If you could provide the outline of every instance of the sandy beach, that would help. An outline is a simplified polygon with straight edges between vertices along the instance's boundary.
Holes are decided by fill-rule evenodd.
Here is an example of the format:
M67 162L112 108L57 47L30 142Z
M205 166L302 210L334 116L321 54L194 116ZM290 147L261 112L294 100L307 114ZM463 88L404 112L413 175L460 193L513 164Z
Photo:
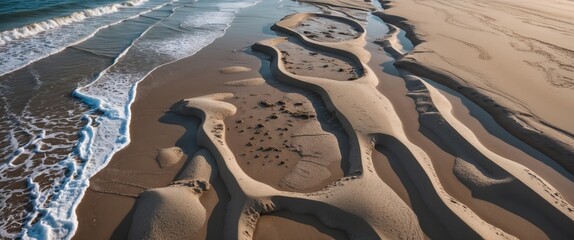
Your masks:
M130 144L114 155L109 164L90 180L90 185L76 211L79 223L73 239L574 239L574 107L570 104L574 97L574 18L570 13L574 8L571 1L489 1L411 0L371 2L359 0L306 0L301 2L265 1L241 10L223 36L192 56L157 68L138 85L136 98L131 107Z

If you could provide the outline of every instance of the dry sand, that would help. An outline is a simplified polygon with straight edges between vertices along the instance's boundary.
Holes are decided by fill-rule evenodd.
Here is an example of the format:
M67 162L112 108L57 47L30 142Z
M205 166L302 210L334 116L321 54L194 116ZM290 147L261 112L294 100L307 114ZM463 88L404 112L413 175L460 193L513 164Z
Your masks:
M312 0L323 13L302 13L276 17L278 22L271 28L286 38L257 32L268 23L257 21L232 26L225 36L194 56L156 70L138 88L138 98L134 104L130 146L118 153L107 167L91 180L91 186L78 209L80 225L75 238L111 238L154 239L160 238L211 239L380 239L569 239L574 237L573 178L564 157L573 155L567 100L574 88L553 81L568 82L567 52L554 47L569 44L556 39L550 48L525 27L517 29L512 36L502 34L500 21L518 26L541 27L539 20L544 19L544 29L551 25L556 34L568 35L571 24L547 16L562 11L552 7L560 2L540 4L543 13L535 14L524 3L425 1L400 1L383 13L369 2L354 0L325 1ZM392 24L388 36L374 36L365 29L371 11ZM401 45L398 28L402 28L417 46L411 53ZM467 99L475 101L492 115L506 130L479 114ZM553 69L548 81L536 81L534 70ZM268 11L274 5L263 3L254 7L253 12ZM517 70L505 67L509 62L528 63ZM532 68L540 55L552 59ZM434 81L457 89L464 95L457 95ZM550 152L544 149L562 143L562 148ZM544 132L525 134L532 128L544 128ZM255 53L233 51L251 46ZM507 111L502 114L495 112L494 104ZM493 102L484 102L476 96L488 96ZM529 45L531 52L511 42ZM473 22L460 20L464 11L466 19L484 21ZM431 14L446 15L442 18L430 18ZM488 11L478 11L485 6L493 7ZM531 93L545 94L543 100ZM538 48L545 45L546 55ZM522 22L507 16L519 16ZM516 119L523 121L518 129ZM515 78L525 79L517 84Z
M407 0L399 3L391 2L390 8L379 14L385 21L405 28L414 42L420 42L413 51L402 58L397 65L411 72L437 81L461 92L470 99L485 108L496 120L519 138L553 158L569 171L574 174L574 138L574 106L570 103L574 97L574 40L574 18L571 13L574 5L571 1L454 1L447 0L427 1Z

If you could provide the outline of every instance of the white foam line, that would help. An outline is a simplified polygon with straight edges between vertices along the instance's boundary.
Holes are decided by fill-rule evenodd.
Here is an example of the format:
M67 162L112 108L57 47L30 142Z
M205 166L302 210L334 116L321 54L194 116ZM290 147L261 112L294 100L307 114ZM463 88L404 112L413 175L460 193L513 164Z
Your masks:
M66 167L72 174L77 172L78 180L74 175L72 180L65 183L57 193L53 195L53 199L46 209L61 208L57 200L64 197L66 201L72 203L70 208L64 213L57 213L48 212L33 226L27 225L23 233L23 239L36 239L36 236L52 238L54 229L48 223L58 222L63 223L70 232L58 234L57 238L70 239L76 231L78 223L75 211L85 193L85 189L89 186L89 178L104 168L116 152L122 149L129 144L131 140L129 131L131 120L131 113L130 109L135 99L137 92L137 88L140 82L157 69L166 65L179 61L184 58L180 58L157 66L145 74L139 81L135 82L128 94L129 100L125 107L125 119L121 127L124 141L110 152L103 157L102 161L93 168L91 172L87 173L83 173L86 168L95 164L90 161L94 137L97 133L99 127L92 127L92 118L87 114L84 116L89 123L81 130L79 143L77 147L79 156L86 161L78 171L76 166L73 162L65 161ZM235 17L233 17L221 35L206 43L203 47L188 55L191 56L212 43L217 39L223 36ZM104 108L100 108L102 100L86 95L79 95L87 98L97 104L99 110ZM105 113L97 118L96 122L105 117L111 117ZM255 5L261 1L256 1L249 5L242 7L244 8ZM84 88L97 82L93 82L83 87ZM76 192L78 195L71 195L70 192ZM57 220L53 214L60 215ZM81 94L76 89L75 94ZM61 218L62 214L66 215ZM73 185L71 189L69 185Z
M14 165L13 162L15 160L22 154L28 153L29 152L24 150L34 143L39 136L33 133L34 130L38 131L42 131L45 133L44 129L40 128L28 121L17 115L13 113L7 103L4 107L4 109L7 114L13 121L17 122L17 125L11 124L14 128L10 130L11 136L10 134L11 144L13 147L14 151L7 160L8 166L12 167L16 167L24 164L27 161L22 161L22 164ZM30 136L30 140L21 146L17 138L15 138L14 131L15 128L19 129ZM30 106L29 101L22 111L22 115L30 112L28 110ZM4 95L2 97L6 103L7 102ZM0 166L0 169L3 170L3 166Z
M131 1L120 3L79 11L63 17L58 17L44 21L30 24L22 27L4 31L0 33L0 47L5 45L12 41L33 36L46 31L82 21L86 19L105 15L119 11L119 9L141 5L143 3L148 1L146 0L137 0L135 1Z
M22 239L29 239L46 238L51 239L55 237L60 238L70 239L77 228L77 218L74 212L83 196L85 190L88 186L88 179L94 174L100 171L107 164L103 164L90 173L84 174L84 172L90 165L89 160L93 154L92 149L97 129L92 126L93 121L90 115L93 110L85 114L82 119L87 121L86 125L80 132L80 138L78 142L76 154L72 153L63 161L72 176L66 176L69 180L65 182L59 191L52 195L52 200L48 207L42 208L36 207L43 205L40 201L34 200L35 209L32 213L32 218L36 217L39 213L43 213L41 218L37 223L32 225L27 223L23 232ZM99 73L97 78L87 85L74 90L73 95L78 97L88 104L93 106L97 109L106 112L112 111L113 109L104 108L100 99L81 93L80 90L86 88L94 84L122 59L134 45L140 39L155 26L162 21L158 21L150 26L131 42L130 46L126 48L115 58L113 63L105 69ZM70 209L61 217L62 213L51 213L50 209L58 208L59 203L53 203L62 198L66 199L77 195L78 199L72 199L73 203ZM126 112L126 126L129 130L129 122L131 118L131 114L129 108L135 98L135 93L136 83L130 91L130 101ZM122 131L127 140L117 148L117 150L104 157L106 158L105 163L110 159L113 154L129 144L129 131ZM54 229L50 223L59 222L63 224L64 229L69 229L69 232L62 233L49 231ZM76 156L85 162L80 168L74 164ZM80 191L80 194L70 194L68 193ZM76 180L74 174L75 172L80 178ZM166 18L170 17L176 12L174 11ZM38 195L39 191L32 191L34 193ZM96 122L101 119L101 117L97 117ZM155 8L156 9L169 3L167 3ZM68 188L71 184L73 189Z
M101 30L121 23L128 20L133 19L158 9L179 0L174 0L169 2L168 2L139 13L135 15L124 18L116 22L96 28L92 33L82 38L77 41L70 43L60 48L59 48L52 52L43 56L41 56L17 67L15 67L5 72L0 73L0 77L18 70L23 68L35 62L50 56L58 53L66 49L67 47L81 43L91 38L97 34Z
M31 138L31 139L23 145L21 147L17 139L12 136L14 140L14 148L17 149L9 159L7 159L7 166L11 167L15 167L26 164L26 161L22 161L22 163L16 165L14 162L17 159L23 154L25 154L29 152L25 149L29 147L39 140L38 138L39 136L35 134L32 130L38 130L39 128L23 120L15 115L11 114L16 121L23 125L28 125L25 127L19 127L22 131L32 137Z
M120 59L124 57L128 52L135 44L139 40L148 32L154 27L159 24L163 21L163 19L151 25L137 37L132 40L131 44L122 51L114 60L112 64L103 70L98 74L97 78L90 83L82 87L77 88L73 91L73 95L82 99L87 99L93 101L83 101L90 105L94 106L96 102L95 107L101 110L108 110L101 106L101 102L100 100L87 95L81 93L81 90L91 86L96 83L113 67L118 63ZM180 8L174 8L171 14L164 19L171 17L175 13L175 9Z
M85 189L89 186L89 178L104 168L115 153L128 145L130 141L129 126L131 119L131 113L129 109L135 98L136 89L139 81L130 89L129 100L125 114L125 120L119 116L116 119L113 115L105 114L95 119L96 122L100 122L105 117L121 120L127 129L121 132L126 140L113 151L104 156L103 164L101 164L89 172L84 172L91 166L89 162L93 154L93 146L98 128L92 126L93 121L90 115L92 111L85 114L82 118L87 121L86 126L81 130L77 150L77 156L85 162L79 168L74 164L67 164L73 166L73 173L78 173L80 179L72 179L78 183L66 182L59 192L53 196L54 200L50 205L60 197L67 198L72 197L66 193L80 191L71 207L65 215L65 220L58 218L59 221L63 221L71 231L63 237L67 239L72 237L77 228L77 218L74 212L83 197L85 193ZM97 78L89 84L74 90L73 95L79 98L86 103L106 113L115 110L106 107L102 105L103 101L97 98L80 92L82 90L96 83L113 67L124 57L135 44L139 40L154 27L162 21L158 21L150 26L131 42L130 46L126 48L115 58L113 63L105 69L99 73ZM42 221L47 219L44 218L39 221L39 225L29 226L32 234L37 232L34 230L49 229L53 229L51 225L43 225ZM53 214L47 214L48 222L55 222L56 220ZM39 235L44 237L52 235L51 233L43 234L41 230ZM174 8L171 14L164 19L166 19L172 16L177 8ZM26 231L24 237L34 238L34 236L28 236ZM69 185L76 188L70 190ZM84 189L77 189L78 185L80 188L84 187Z

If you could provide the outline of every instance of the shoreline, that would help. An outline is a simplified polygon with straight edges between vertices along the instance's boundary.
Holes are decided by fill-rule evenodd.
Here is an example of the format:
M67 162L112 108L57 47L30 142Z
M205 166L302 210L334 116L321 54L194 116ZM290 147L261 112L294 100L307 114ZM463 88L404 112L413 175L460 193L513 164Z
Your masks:
M259 23L262 29L279 20L281 16L268 13L267 17L273 17L277 20L260 19L249 14L249 8L241 11L223 37L217 39L211 44L194 55L156 69L140 82L134 102L131 107L132 119L130 131L132 143L115 154L109 164L90 180L90 185L77 209L79 225L73 239L81 239L88 236L102 238L125 238L127 234L134 199L142 190L166 185L172 181L186 161L182 161L166 169L161 169L155 159L157 149L171 146L175 144L187 149L183 158L191 158L197 146L191 143L178 144L179 140L192 133L179 126L195 126L199 123L186 123L187 120L165 114L171 105L178 100L195 95L203 95L225 86L222 84L231 80L260 77L270 73L266 70L260 70L261 60L250 51L249 46L256 41L270 36L268 32L262 32L250 22L237 23L237 19L250 19ZM247 66L252 71L232 74L222 74L219 69L236 65ZM209 194L204 202L208 205L218 198L217 194ZM123 178L123 180L111 182L107 179ZM188 76L192 76L198 83L190 82ZM140 141L140 139L154 139L148 143ZM217 237L220 233L215 230L210 230ZM137 160L142 156L146 156L145 161ZM127 175L122 176L123 170L127 170ZM272 8L274 4L268 4L267 8ZM309 6L301 8L317 9ZM222 58L227 60L223 62L217 60ZM193 68L188 67L191 62ZM113 189L104 191L99 189ZM284 11L289 11L287 6ZM122 192L128 192L127 196Z
M261 97L253 91L261 91L266 92L265 99L260 101L280 102L291 104L294 109L298 106L306 106L305 98L309 99L310 103L304 112L314 116L303 121L297 117L281 124L289 125L289 129L301 129L305 126L310 125L317 119L323 130L329 129L325 123L331 113L331 118L338 118L342 127L335 124L327 132L334 135L338 142L337 146L341 151L341 157L333 156L334 162L341 161L340 166L328 165L323 171L328 172L331 178L324 178L306 190L312 192L329 189L328 183L332 182L337 179L343 179L336 182L349 180L349 184L360 181L365 181L369 184L379 184L370 177L365 177L372 180L355 180L354 176L367 174L361 168L365 166L365 162L359 165L351 162L356 146L352 143L354 134L348 129L357 129L353 125L357 119L348 114L341 113L338 111L349 111L344 104L333 102L333 98L327 92L333 92L320 89L329 85L316 84L320 87L309 87L308 83L301 83L303 90L299 90L291 86L287 87L277 82L287 82L278 72L273 63L269 66L268 57L260 53L254 53L250 49L253 42L276 37L275 33L265 29L283 17L277 13L268 15L273 15L274 20L262 18L258 19L251 14L257 10L274 8L273 3L260 3L256 6L242 10L239 14L247 17L236 17L238 23L234 22L225 35L193 56L159 68L154 71L140 83L135 101L132 106L132 127L130 131L133 138L131 144L116 154L107 167L90 180L91 185L78 209L79 227L74 238L81 239L88 236L102 238L126 238L131 224L131 217L134 212L135 197L145 190L152 191L170 185L171 180L180 178L190 166L190 162L195 162L197 157L195 152L201 149L199 141L203 141L199 136L201 127L205 122L200 121L197 116L193 118L179 116L166 110L181 99L193 99L206 94L222 92L234 92L235 100L227 100L238 107L239 114L247 114L249 106L254 105L253 110L263 108L257 103ZM486 236L495 232L511 238L507 233L516 234L516 227L507 225L502 222L514 218L523 228L530 228L534 226L524 221L523 217L532 221L530 215L523 215L523 209L507 211L503 206L493 206L474 196L476 190L463 181L459 183L460 176L452 173L452 167L459 163L457 155L476 150L455 147L452 149L434 146L433 142L439 142L434 138L421 133L416 126L425 124L422 115L417 119L417 111L415 111L415 103L407 97L409 91L402 82L391 83L393 79L402 79L392 74L376 72L375 77L381 82L374 85L377 93L382 92L384 96L389 96L388 104L398 110L394 113L400 124L396 126L405 126L404 137L399 134L397 138L406 148L414 154L413 162L401 167L413 168L413 164L418 163L422 165L422 172L424 176L432 176L431 172L439 173L438 177L427 179L423 177L417 177L413 180L412 174L398 173L391 179L381 176L383 186L390 185L390 193L397 199L403 199L393 203L415 210L418 215L420 208L415 207L422 200L415 200L412 188L403 189L406 179L410 177L417 189L426 184L431 184L432 188L441 189L444 184L444 190L437 190L438 196L427 193L421 195L439 202L430 205L430 215L438 215L441 220L439 224L450 229L432 233L428 220L419 219L423 231L415 234L417 228L411 229L415 235L429 237L429 233L434 236L445 234L452 236ZM212 191L203 189L203 195L198 198L205 209L207 224L200 227L195 236L199 238L220 238L228 233L214 227L223 225L226 205L230 204L230 196L228 192L231 191L232 195L236 193L232 186L228 185L230 179L217 177L211 180ZM303 218L293 217L293 213L300 211L287 207L288 212L283 214L284 218L270 217L261 218L257 224L274 226L291 218L288 222L290 227L284 228L285 233L297 234L292 231L298 229L307 229L302 231L318 238L339 236L340 232L330 232L326 230L316 231L312 229L329 229L333 227L325 224L319 216L326 213L307 210L302 211L312 212L313 217ZM366 64L364 59L370 59L368 66L378 71L379 64L372 59L382 60L380 56L372 56L366 57L360 54L363 50L355 45L351 47L352 51L348 52L347 50L335 51L322 42L310 44L310 40L300 34L293 34L301 41L313 48L321 51L311 52L301 55L294 55L294 60L283 60L295 62L302 58L310 62L321 62L317 60L309 60L308 55L315 56L323 51L338 55L342 53L355 62ZM176 146L183 150L183 156L171 166L162 169L157 163L155 157L158 149ZM359 7L365 3L353 3L329 5L321 1L311 1L324 10L335 11L343 9L354 9L345 17L354 18L362 18L362 13L359 9L371 9L375 8ZM272 170L268 173L289 176L300 163L306 161L304 157L295 162L283 161L270 161L268 165L286 166L287 171ZM397 171L394 167L396 163L386 150L377 150L383 155L378 155L377 159L387 159L388 164L375 166L376 173L391 166L392 170L383 170L389 173ZM223 83L252 78L263 78L266 83L261 87L245 85L245 89L237 87L245 83L239 83L235 86L228 86ZM256 112L253 120L245 120L246 124L255 125L258 121L270 128L276 128L278 126L268 124L275 121L269 121L270 112ZM518 178L520 183L532 188L536 192L535 196L527 196L532 202L539 203L537 187L532 185L512 171L515 167L506 168L514 178ZM265 163L260 169L254 168L246 175L272 186L281 180L267 180L269 176L254 177L258 171L265 171ZM544 178L550 177L550 183L560 183L560 188L567 188L562 184L568 184L568 181L564 181L563 176L557 176L545 169ZM244 122L243 118L232 118L225 121L224 126L229 126L228 131L241 128L232 124ZM234 152L241 151L242 140L230 136L230 147ZM554 230L550 230L545 227L541 231L537 228L528 233L534 236L542 237L549 233L556 234ZM337 128L345 129L346 134L350 142L350 154L345 149L341 144L345 142L344 134L335 133ZM224 67L240 66L252 69L244 72L232 72L220 71ZM462 206L476 210L480 220L488 220L480 222L466 211L455 210ZM378 144L396 145L396 140L390 140L383 136L375 138ZM497 219L487 212L491 210L504 210L505 219ZM258 238L273 236L274 232L258 232L253 224L253 231ZM238 157L239 169L246 169L250 167L247 159L242 160ZM436 160L444 157L453 159L448 161L453 165L441 166ZM377 47L371 43L374 39L370 39L366 48L371 51L370 55L377 53ZM270 115L282 119L301 115L293 115L293 110L288 109L287 115ZM283 140L282 135L275 135L270 134L269 141L273 142ZM278 159L298 159L286 153L277 154ZM290 206L293 202L277 199L277 206ZM279 99L273 98L287 92L297 93L287 98ZM526 155L519 151L509 150L503 154L512 154L512 156L519 156ZM511 187L505 185L504 189L515 191L525 187L522 185ZM300 51L296 48L288 48L284 45L276 45L288 52ZM281 184L274 186L280 190L285 186L298 186L298 184ZM267 214L265 208L270 206L273 210L274 205L265 205L257 217L263 214ZM300 151L305 151L305 143L295 150L303 157ZM407 31L407 38L412 37L415 31L402 28ZM485 200L497 202L501 199L488 196ZM304 92L309 91L317 93L321 98L314 97ZM461 202L450 203L446 201L448 197L459 200ZM336 200L320 199L322 201L337 205ZM324 145L317 149L329 149L335 145ZM499 227L505 226L502 230L488 224L496 222ZM252 26L255 24L249 20L257 22L264 30ZM400 60L394 65L401 67L404 60ZM418 146L422 146L423 155L416 150ZM530 167L528 161L536 160L531 157L527 157L526 164ZM457 230L453 229L448 223L461 227ZM231 175L238 174L236 170L230 168ZM422 160L427 152L431 159ZM402 213L408 218L410 212L406 210ZM312 102L324 101L325 106ZM395 120L388 120L392 123L389 127L395 126ZM354 207L349 210L361 212L361 210ZM363 142L357 146L368 148ZM481 127L475 126L471 131L476 131ZM398 134L393 130L389 130L391 135ZM372 107L370 111L376 112L377 107ZM569 192L565 199L572 199ZM407 226L393 225L392 227L403 227L408 228ZM308 11L314 7L302 7ZM373 224L372 218L367 218L369 223ZM189 76L193 76L194 81L189 81ZM221 163L218 159L217 166L221 168ZM365 227L358 223L358 229ZM290 13L289 9L283 9L286 13ZM322 15L312 15L320 19ZM366 131L376 131L366 127ZM270 87L275 90L262 90ZM241 109L242 104L245 104L245 110ZM229 173L220 173L221 176L225 176ZM292 180L291 183L295 183L301 180ZM388 62L391 58L387 57L384 61ZM450 219L458 217L462 218L457 220ZM326 133L318 133L320 135L329 135ZM217 153L211 152L217 158ZM409 159L408 155L402 157ZM414 43L418 42L413 37ZM499 155L501 150L496 150ZM541 224L537 219L536 224ZM263 44L269 44L263 40ZM277 95L272 91L278 91ZM366 166L370 166L368 160ZM346 227L344 231L350 231ZM244 101L240 100L243 95ZM269 105L272 109L276 107ZM474 181L469 184L476 184ZM268 109L264 105L263 109ZM338 113L333 115L333 111ZM285 141L290 141L287 137ZM308 178L303 175L303 179ZM463 93L466 97L473 100ZM302 77L293 77L297 79Z

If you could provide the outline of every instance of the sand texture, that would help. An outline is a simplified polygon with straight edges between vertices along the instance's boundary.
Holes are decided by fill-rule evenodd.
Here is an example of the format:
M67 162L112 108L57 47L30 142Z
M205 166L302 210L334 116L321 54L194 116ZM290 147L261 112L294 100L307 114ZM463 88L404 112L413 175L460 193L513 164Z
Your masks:
M178 147L172 147L170 148L165 148L158 150L158 153L156 159L161 168L164 168L169 167L177 163L182 159L183 155L183 151Z
M251 71L251 69L246 67L240 66L232 66L230 67L221 68L220 71L220 72L226 74L231 74L245 72Z
M574 46L572 37L574 33L574 17L571 13L574 3L567 1L453 1L446 0L429 1L408 0L390 4L388 9L377 14L389 23L402 27L408 32L407 36L414 42L420 42L411 53L407 54L398 61L396 65L415 74L432 79L459 91L489 112L498 122L516 136L554 159L568 171L574 174L574 143L573 139L574 133L574 108L571 103L574 96ZM564 110L571 114L563 114Z
M159 130L168 123L185 129L170 133L171 139L149 143L164 146L178 146L159 150L152 168L166 175L141 189L131 201L132 206L113 236L134 239L510 239L574 239L574 189L571 164L574 142L569 102L573 95L570 43L559 36L571 36L571 16L555 6L559 2L534 3L540 9L515 1L383 1L382 5L356 0L305 0L317 7L318 12L301 12L283 16L270 29L275 33L250 42L243 66L236 60L203 67L202 79L223 79L204 89L174 94L161 86L165 93L141 98L140 114L146 115L146 103L161 103ZM110 193L103 175L91 181L93 192ZM531 33L540 29L552 29L552 36L542 36ZM390 30L379 35L368 30L383 26ZM125 152L138 157L142 146ZM517 24L513 30L498 21ZM219 48L229 42L213 43ZM197 61L193 58L179 67ZM544 94L543 101L534 93ZM147 176L137 181L149 181Z

